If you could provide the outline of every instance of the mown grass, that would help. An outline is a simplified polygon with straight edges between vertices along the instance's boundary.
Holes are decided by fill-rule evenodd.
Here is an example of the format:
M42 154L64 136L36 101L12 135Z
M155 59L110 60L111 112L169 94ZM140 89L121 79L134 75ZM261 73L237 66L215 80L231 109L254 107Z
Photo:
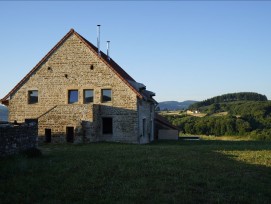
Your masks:
M0 160L0 197L1 203L271 203L271 142L245 141L208 141L194 141L160 142L148 145L139 145L108 143L100 143L80 145L52 144L41 146L43 156L35 158L28 158L18 155Z

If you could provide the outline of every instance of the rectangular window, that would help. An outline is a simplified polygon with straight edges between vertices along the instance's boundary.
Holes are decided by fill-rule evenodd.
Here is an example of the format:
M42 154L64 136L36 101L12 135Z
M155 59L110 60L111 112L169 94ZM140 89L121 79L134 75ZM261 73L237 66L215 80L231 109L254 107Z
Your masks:
M78 101L78 90L69 90L68 93L68 103L71 104L79 102Z
M102 102L107 102L112 101L112 90L110 89L102 89Z
M112 118L102 118L102 133L105 134L113 134L113 123Z
M38 91L36 90L30 90L32 91L28 91L28 102L29 104L33 104L38 103Z
M85 89L87 90L84 90L84 104L92 103L93 101L93 90L89 89Z
M143 125L142 130L142 136L144 137L146 133L146 120L145 117L142 121L142 127Z

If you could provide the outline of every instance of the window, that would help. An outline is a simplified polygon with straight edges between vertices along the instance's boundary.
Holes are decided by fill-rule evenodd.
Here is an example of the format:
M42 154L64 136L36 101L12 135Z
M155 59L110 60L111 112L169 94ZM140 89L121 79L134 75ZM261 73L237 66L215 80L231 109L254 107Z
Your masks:
M93 90L87 89L89 90L84 90L84 104L92 103L93 101Z
M142 121L142 127L143 125L142 130L142 136L144 137L146 133L146 120L145 117Z
M113 134L113 125L112 118L102 118L102 133L105 134Z
M78 101L78 90L69 90L68 93L68 103L71 104L79 102Z
M102 92L102 102L107 102L112 101L112 90L110 89L103 89Z
M38 103L38 91L36 90L30 90L32 91L28 91L28 102L29 104L33 104Z

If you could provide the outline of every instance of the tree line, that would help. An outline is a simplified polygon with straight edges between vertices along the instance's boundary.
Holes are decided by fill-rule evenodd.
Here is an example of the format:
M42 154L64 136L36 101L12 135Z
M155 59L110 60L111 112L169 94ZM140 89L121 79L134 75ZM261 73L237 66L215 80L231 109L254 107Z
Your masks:
M252 92L240 92L238 93L230 93L219 96L214 97L200 102L195 103L189 106L189 109L192 110L199 109L200 107L207 106L218 103L224 103L236 101L267 101L267 97L264 95Z
M184 133L204 135L213 135L218 136L227 135L250 136L256 139L271 140L271 102L267 101L259 101L255 102L251 101L246 102L242 100L241 102L223 103L224 104L216 103L204 108L207 114L205 117L197 117L185 115L166 116L169 121L176 126L178 126ZM228 114L224 116L215 116L211 114L221 112L226 111Z

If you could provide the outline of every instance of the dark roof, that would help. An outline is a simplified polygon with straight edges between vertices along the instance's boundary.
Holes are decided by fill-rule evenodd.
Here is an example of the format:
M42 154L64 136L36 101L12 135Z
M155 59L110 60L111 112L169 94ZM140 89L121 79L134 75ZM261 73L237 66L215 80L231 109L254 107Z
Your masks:
M154 120L159 123L161 123L161 124L166 126L172 129L179 130L180 130L179 128L173 125L164 117L156 113L155 114Z
M99 56L98 52L98 48L91 43L79 34L73 29L71 29L51 50L46 54L30 72L1 100L2 103L8 100L8 98L22 86L35 71L39 68L41 64L49 58L53 52L59 48L72 34L75 34L83 43L87 45L87 47ZM146 98L146 96L144 95L135 87L129 82L137 82L127 73L112 59L108 60L106 54L100 51L100 58L115 74L119 76L122 81L128 85L136 94L139 98Z

